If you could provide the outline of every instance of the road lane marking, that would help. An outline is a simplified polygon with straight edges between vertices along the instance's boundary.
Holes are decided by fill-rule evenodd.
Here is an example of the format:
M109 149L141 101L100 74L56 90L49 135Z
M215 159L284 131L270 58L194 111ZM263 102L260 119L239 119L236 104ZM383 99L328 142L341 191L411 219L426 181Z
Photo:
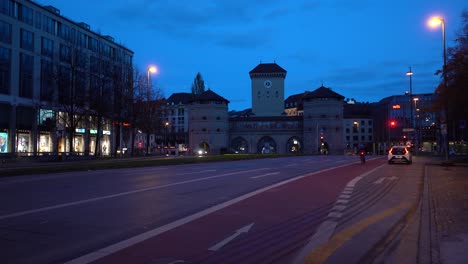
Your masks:
M336 202L336 204L347 204L349 201L350 200L342 199L338 199Z
M269 176L274 175L276 175L280 173L281 172L271 172L273 173L268 173L256 176L251 177L251 179L255 179Z
M244 233L248 233L254 224L255 223L251 223L235 231L234 234L233 234L219 242L213 246L208 249L208 250L213 251L217 251L239 236L240 235Z
M382 177L375 181L374 184L379 184L383 183L384 180L397 180L398 178L399 177L392 176L390 177Z
M209 172L214 172L217 170L203 170L201 171L194 172L180 173L174 175L179 176L188 175L195 174L199 174Z
M342 214L343 213L335 212L330 212L328 215L328 217L335 218L341 218Z
M336 205L330 210L333 211L342 211L347 207L344 205Z
M361 232L366 228L402 210L408 209L412 206L410 202L404 202L397 206L392 208L387 209L383 211L366 218L362 220L348 228L334 235L330 240L325 243L320 244L318 247L305 257L301 263L312 264L319 264L323 263L339 248L347 241L357 234Z
M155 190L169 187L191 183L201 181L224 177L238 174L254 172L263 170L267 170L269 168L259 168L259 169L243 171L229 173L217 175L195 179L178 182L162 185L145 188L131 191L124 192L98 197L67 203L30 210L9 214L0 216L0 220L41 212L57 209L98 201L129 195L147 191Z
M346 194L342 194L337 198L342 199L349 199L351 196L352 195Z
M301 179L318 174L340 168L352 165L353 164L344 164L339 166L326 169L298 176L294 178L288 179L272 185L265 187L230 200L206 209L162 226L135 236L98 250L69 261L63 264L87 264L107 256L134 245L148 239L154 237L188 223L237 203L264 192ZM332 231L333 233L336 223L335 223Z

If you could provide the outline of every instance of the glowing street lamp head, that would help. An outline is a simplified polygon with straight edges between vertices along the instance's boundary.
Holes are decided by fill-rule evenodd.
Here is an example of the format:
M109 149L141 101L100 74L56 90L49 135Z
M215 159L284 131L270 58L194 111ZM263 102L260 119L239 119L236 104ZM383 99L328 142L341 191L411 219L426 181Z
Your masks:
M428 21L428 25L433 28L436 28L437 27L443 23L444 23L444 20L440 17L433 17Z
M148 72L152 73L156 73L158 70L156 66L152 65L148 67Z

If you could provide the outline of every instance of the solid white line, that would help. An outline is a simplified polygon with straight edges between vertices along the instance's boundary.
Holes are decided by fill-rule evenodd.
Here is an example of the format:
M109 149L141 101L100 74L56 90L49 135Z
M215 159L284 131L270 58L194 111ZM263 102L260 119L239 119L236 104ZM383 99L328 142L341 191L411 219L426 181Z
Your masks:
M337 198L342 199L348 199L352 196L346 194L342 194Z
M92 262L138 243L188 223L239 202L266 191L306 177L343 167L349 166L350 164L343 165L303 175L280 182L270 186L265 187L212 207L206 209L194 214L175 221L160 227L111 245L69 261L64 264L86 264ZM333 226L332 233L334 230ZM336 221L334 225L336 226Z
M148 191L170 187L184 184L207 180L224 177L232 175L253 172L262 170L266 170L268 168L261 168L259 169L251 170L235 172L206 177L200 178L179 182L162 185L130 191L104 196L67 203L46 207L41 208L37 209L24 211L16 213L5 215L0 216L0 220L36 213L56 209L78 205L86 203L94 202L102 200L138 193Z
M273 173L269 173L261 175L251 177L251 179L255 179L269 176L274 175L276 175L280 173L281 172L271 172Z

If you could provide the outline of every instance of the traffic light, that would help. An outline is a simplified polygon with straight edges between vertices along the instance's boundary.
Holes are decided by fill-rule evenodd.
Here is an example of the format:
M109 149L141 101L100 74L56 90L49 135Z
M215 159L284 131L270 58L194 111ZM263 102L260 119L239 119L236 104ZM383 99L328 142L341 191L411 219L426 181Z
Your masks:
M390 127L394 128L395 126L396 128L396 121L392 120L390 122Z

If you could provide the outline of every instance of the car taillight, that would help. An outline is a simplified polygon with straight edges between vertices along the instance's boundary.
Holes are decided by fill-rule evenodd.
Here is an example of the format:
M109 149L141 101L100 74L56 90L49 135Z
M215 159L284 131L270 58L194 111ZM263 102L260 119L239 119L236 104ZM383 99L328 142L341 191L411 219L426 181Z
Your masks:
M392 154L392 149L390 149L388 153L388 154Z
M405 149L405 154L408 154L408 151L405 147L404 151Z

